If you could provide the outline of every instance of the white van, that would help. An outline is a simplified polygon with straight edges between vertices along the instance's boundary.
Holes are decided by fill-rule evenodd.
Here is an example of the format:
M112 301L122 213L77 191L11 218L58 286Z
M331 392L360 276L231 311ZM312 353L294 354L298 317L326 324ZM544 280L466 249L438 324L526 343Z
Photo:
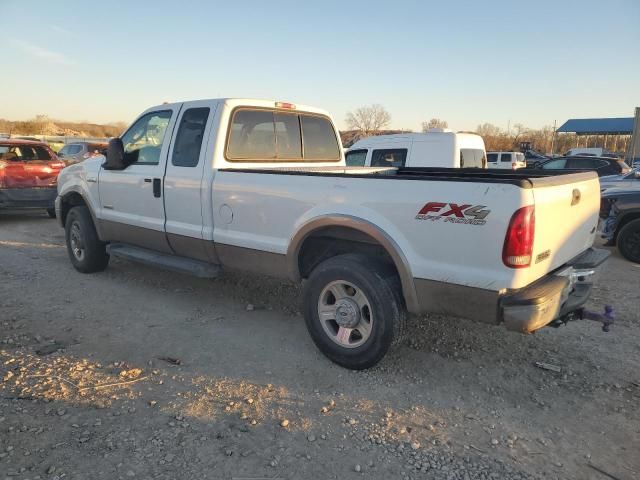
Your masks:
M374 136L363 139L353 144L345 154L346 166L427 167L460 168L487 168L485 147L483 139L478 135L470 133L456 133L446 129L432 129L425 133L412 133Z
M511 169L526 168L527 165L525 155L520 152L487 152L487 162L488 168Z

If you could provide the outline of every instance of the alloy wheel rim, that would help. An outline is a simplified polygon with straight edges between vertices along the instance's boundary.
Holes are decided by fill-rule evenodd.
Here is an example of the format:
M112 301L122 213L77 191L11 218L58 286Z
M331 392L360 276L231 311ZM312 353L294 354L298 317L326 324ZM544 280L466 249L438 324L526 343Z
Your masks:
M322 290L318 302L318 317L324 332L333 342L345 348L355 348L361 346L370 338L374 321L370 302L362 290L350 282L342 280L337 280L330 283Z
M85 256L85 252L84 243L82 237L82 232L80 226L78 222L73 222L70 233L70 241L71 249L75 258L79 261L83 260Z

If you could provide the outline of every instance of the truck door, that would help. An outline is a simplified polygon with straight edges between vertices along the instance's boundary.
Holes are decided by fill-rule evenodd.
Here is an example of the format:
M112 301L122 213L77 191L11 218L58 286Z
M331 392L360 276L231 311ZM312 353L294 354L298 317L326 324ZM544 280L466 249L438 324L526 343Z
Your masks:
M162 182L164 176L171 135L182 104L164 105L156 110L144 113L123 135L122 139L126 156L132 163L123 170L109 170L101 169L99 176L99 187L101 218L101 230L105 239L132 244L162 252L171 252L165 233L165 219Z
M212 251L213 243L203 238L203 202L208 201L208 187L203 184L205 169L210 168L213 157L213 142L210 142L212 126L217 102L208 101L186 102L178 116L176 132L171 143L164 181L165 227L168 241L173 251L178 255L206 261L215 259Z

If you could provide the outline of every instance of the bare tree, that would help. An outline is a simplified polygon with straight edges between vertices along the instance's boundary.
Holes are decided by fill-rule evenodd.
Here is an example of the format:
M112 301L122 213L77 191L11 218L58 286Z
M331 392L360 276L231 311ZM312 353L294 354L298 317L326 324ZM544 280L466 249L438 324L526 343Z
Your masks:
M498 136L502 134L502 132L500 128L490 123L485 123L477 126L476 133L481 136Z
M369 135L378 131L389 125L391 120L391 116L384 107L378 104L371 104L373 105L361 107L352 112L348 112L345 120L349 128L353 130L358 130L365 135Z
M440 129L448 128L448 122L437 118L433 118L427 122L422 122L422 132L426 132L431 129L436 128L442 128Z
M520 123L516 123L518 124L514 124L513 128L515 133L513 137L513 142L515 146L520 139L522 135L528 133L529 129L522 124Z

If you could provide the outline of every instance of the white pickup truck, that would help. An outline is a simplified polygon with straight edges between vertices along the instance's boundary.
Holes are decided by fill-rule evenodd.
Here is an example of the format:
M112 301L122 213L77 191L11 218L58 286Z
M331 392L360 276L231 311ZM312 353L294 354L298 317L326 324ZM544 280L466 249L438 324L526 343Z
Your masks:
M595 172L552 175L545 171L524 173L470 169L431 169L346 167L337 131L329 116L320 109L280 102L239 99L220 99L158 105L145 111L120 138L111 139L107 155L64 168L59 177L55 212L65 231L69 260L78 271L87 273L105 270L112 255L205 277L215 277L224 269L237 269L304 281L304 317L311 336L318 348L333 361L348 368L361 369L375 365L402 336L407 313L439 312L495 324L504 323L508 329L528 333L578 312L589 296L593 273L609 253L592 249L599 211L599 184Z

